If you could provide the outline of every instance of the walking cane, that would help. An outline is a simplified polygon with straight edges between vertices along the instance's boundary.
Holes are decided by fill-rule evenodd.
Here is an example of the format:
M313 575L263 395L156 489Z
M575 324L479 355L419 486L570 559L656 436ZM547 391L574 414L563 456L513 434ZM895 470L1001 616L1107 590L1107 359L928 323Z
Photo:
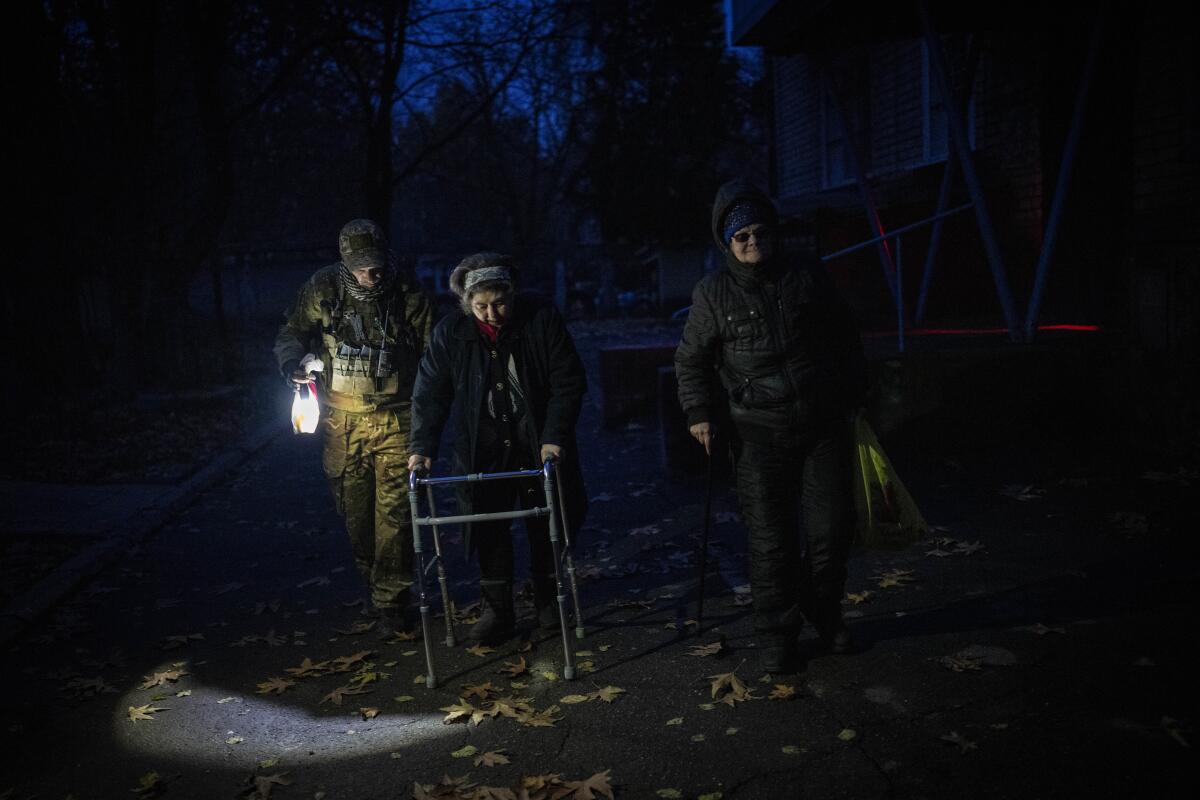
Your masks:
M708 546L711 524L711 508L713 488L713 470L712 459L710 450L712 438L706 448L706 480L705 497L701 547L699 557L699 577L697 593L697 614L696 618L697 626L696 631L697 635L701 634L703 622L703 613L707 567Z

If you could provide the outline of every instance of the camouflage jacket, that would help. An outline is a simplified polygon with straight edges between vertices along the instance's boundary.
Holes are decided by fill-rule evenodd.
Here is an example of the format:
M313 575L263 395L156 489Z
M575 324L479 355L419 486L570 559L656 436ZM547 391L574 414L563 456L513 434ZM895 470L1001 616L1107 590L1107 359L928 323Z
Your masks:
M325 404L346 411L363 412L409 405L419 361L432 328L432 309L427 297L413 276L402 273L395 278L390 298L381 301L357 300L342 289L338 263L319 269L302 287L276 338L274 352L280 368L313 352L325 365L318 377Z

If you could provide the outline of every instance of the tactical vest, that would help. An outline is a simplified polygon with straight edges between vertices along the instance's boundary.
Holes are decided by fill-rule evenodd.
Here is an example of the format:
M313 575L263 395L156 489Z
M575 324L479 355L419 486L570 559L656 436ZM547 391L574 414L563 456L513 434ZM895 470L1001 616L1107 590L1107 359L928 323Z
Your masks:
M322 317L321 337L325 353L329 405L351 411L370 410L409 402L420 352L418 337L406 317L407 297L398 289L385 301L358 300L347 296L338 281L336 295L320 301Z

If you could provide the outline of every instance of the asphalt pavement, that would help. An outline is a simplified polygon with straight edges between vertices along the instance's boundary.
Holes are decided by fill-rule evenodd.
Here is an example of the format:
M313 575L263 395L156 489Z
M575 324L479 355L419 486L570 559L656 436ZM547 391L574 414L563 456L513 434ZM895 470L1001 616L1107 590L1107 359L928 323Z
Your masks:
M621 798L946 797L1162 797L1182 795L1192 783L1191 748L1196 741L1197 695L1189 658L1195 609L1194 469L1122 457L1058 424L1013 420L968 426L963 417L929 418L884 441L934 531L930 539L900 551L854 553L844 606L859 650L843 657L823 653L807 632L805 669L796 675L764 676L758 665L748 616L744 535L730 488L717 486L704 631L693 631L696 555L703 505L703 479L664 477L653 419L604 430L594 389L579 430L592 504L578 543L586 638L572 642L580 674L566 682L560 638L533 631L491 653L442 644L443 619L435 620L438 688L427 689L420 641L379 641L361 611L362 589L320 470L318 443L308 436L268 435L134 537L120 538L95 573L49 603L4 644L0 798L112 798L147 797L402 798L455 791L493 798L533 777L584 799L589 779ZM469 618L477 574L452 531L445 540L456 608ZM594 338L578 335L594 368Z

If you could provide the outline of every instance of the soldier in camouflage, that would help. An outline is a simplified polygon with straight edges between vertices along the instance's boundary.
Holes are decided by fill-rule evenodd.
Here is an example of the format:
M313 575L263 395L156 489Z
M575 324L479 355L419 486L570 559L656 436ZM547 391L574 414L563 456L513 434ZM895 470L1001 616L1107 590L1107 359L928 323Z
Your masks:
M289 384L307 382L313 358L321 360L323 464L339 514L345 519L356 563L371 593L367 611L381 618L376 630L385 638L406 627L405 619L412 576L412 544L407 498L407 465L412 391L418 363L432 326L431 304L413 277L400 270L379 224L360 218L345 224L339 235L340 262L320 269L302 286L296 302L277 334L274 351L282 374Z

